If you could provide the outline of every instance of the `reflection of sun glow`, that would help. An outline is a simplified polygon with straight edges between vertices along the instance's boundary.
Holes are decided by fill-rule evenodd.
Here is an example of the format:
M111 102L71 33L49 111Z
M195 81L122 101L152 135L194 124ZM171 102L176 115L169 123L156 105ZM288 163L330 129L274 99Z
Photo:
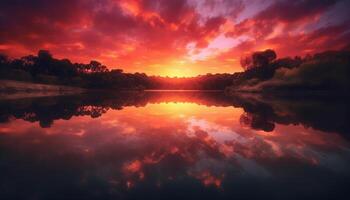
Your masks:
M113 157L113 162L118 161L117 166L112 163L107 163L114 168L110 171L120 170L122 177L112 177L113 183L122 183L128 188L136 187L139 182L149 181L152 177L151 169L173 166L183 166L185 174L200 181L203 186L220 188L226 176L231 168L241 168L245 173L259 176L269 174L268 167L262 160L266 159L278 161L280 159L296 159L310 165L329 165L323 160L324 149L336 149L342 146L342 139L335 134L332 135L306 128L300 125L283 125L277 124L274 130L270 132L255 130L250 127L242 127L240 121L241 114L245 113L243 109L230 106L206 106L206 102L202 102L187 93L187 97L177 94L172 96L168 93L159 99L142 107L125 106L122 110L105 109L105 113L96 119L88 116L75 116L68 120L56 120L51 128L41 129L38 125L22 120L12 121L0 127L1 134L9 136L13 133L32 133L28 130L37 128L38 135L33 135L32 145L45 145L52 138L67 154L80 152L86 156L99 154L95 152L110 152ZM169 180L176 179L178 174L178 168L170 170L163 170L161 175ZM161 185L164 180L160 179L157 184ZM127 156L120 156L120 151ZM176 165L172 164L175 157ZM57 136L64 139L57 140ZM18 139L22 134L16 135ZM238 166L233 166L235 162Z
M189 103L175 102L172 102L168 103L160 103L160 104L156 106L156 110L160 110L164 112L176 114L180 114L192 112L198 111L198 105L197 105L194 103Z

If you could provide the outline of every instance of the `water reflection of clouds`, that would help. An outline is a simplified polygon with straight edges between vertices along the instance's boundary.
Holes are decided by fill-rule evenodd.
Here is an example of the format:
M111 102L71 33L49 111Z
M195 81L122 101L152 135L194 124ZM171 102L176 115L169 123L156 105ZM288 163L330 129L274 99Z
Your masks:
M1 138L0 147L14 156L20 153L39 166L41 162L52 163L56 160L63 163L59 164L76 172L79 179L87 181L94 177L109 183L111 187L123 187L129 190L145 183L159 187L171 181L182 181L184 177L200 181L203 186L225 188L229 177L247 177L271 178L281 173L281 168L285 168L286 164L319 168L337 173L345 173L346 166L349 166L349 144L342 136L319 131L299 125L288 125L276 124L274 130L269 132L241 126L239 116L245 112L242 108L226 107L210 107L193 104L186 104L163 103L159 104L149 104L144 107L127 107L121 110L110 109L98 118L92 118L88 116L74 116L67 120L57 120L48 128L40 128L38 122L32 123L19 119L1 125Z
M216 142L220 144L224 144L225 142L233 140L237 140L241 142L245 142L245 138L242 137L230 128L225 126L220 125L212 122L209 122L203 119L197 119L192 117L187 120L188 124L188 130L187 135L191 137L195 136L196 131L200 130L205 132L209 136Z

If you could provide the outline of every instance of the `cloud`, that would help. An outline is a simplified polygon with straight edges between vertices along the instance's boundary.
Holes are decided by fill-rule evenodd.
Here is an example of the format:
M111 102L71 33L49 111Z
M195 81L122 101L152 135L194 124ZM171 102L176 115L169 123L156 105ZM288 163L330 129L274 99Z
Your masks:
M14 56L21 56L31 53L35 53L40 49L48 49L56 56L62 58L67 57L76 62L88 62L92 59L98 60L112 68L121 67L130 72L143 71L152 74L162 74L166 71L184 71L189 67L194 75L200 73L233 72L241 70L238 63L226 62L233 59L239 60L242 53L267 48L272 48L284 55L292 55L305 53L309 50L317 50L319 45L333 49L339 48L346 39L349 24L343 9L337 5L343 7L349 3L342 1L274 1L264 6L260 0L249 1L207 0L203 1L195 0L180 0L176 1L158 0L56 0L49 1L41 0L2 0L0 4L0 51ZM230 47L226 45L220 46L215 51L207 50L218 38L224 36L233 40ZM200 59L194 62L190 58L193 50L200 52L210 52L204 60ZM335 30L336 34L327 33L333 26L343 26ZM342 23L330 24L323 22L325 18ZM297 44L300 38L306 40L307 47ZM187 48L190 44L195 46L191 51ZM172 64L180 60L182 64ZM337 16L328 13L340 13Z
M286 22L294 22L300 20L317 15L323 12L332 6L336 4L339 0L326 0L322 1L316 0L310 0L306 1L302 0L298 0L294 1L277 1L266 9L258 14L255 19L264 20L273 20L277 19Z

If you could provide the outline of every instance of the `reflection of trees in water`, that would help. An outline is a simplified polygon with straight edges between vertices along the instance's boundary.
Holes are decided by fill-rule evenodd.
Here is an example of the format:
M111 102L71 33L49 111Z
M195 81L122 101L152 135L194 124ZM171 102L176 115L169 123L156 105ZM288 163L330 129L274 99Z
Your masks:
M100 117L110 109L120 110L127 106L143 107L149 103L174 102L193 102L199 104L219 106L230 106L229 101L222 95L214 95L210 92L126 92L112 95L102 93L96 94L90 94L75 96L47 97L31 99L23 99L8 101L4 101L0 102L0 122L6 122L12 119L22 119L31 122L35 122L39 121L41 127L50 127L55 120L62 119L68 120L74 116L89 116L93 118Z
M105 113L110 109L108 107L98 106L80 106L82 107L78 107L77 112L79 116L83 116L87 115L92 117L93 118L97 118L101 116Z
M113 94L99 94L57 97L49 97L33 99L24 99L0 102L0 122L6 122L15 118L33 122L39 121L41 127L50 127L55 120L62 119L69 119L74 116L89 116L93 118L99 117L105 113L110 109L119 110L128 106L143 107L150 103L175 102L186 102L195 103L200 105L225 107L228 106L240 107L245 110L239 120L242 125L258 130L269 131L273 131L276 124L301 124L305 126L328 132L336 132L346 134L350 131L347 122L348 112L346 100L317 98L317 99L298 98L294 99L288 98L265 98L255 95L247 95L240 94L232 97L228 97L219 92L200 92L196 91L178 92L155 92L129 92Z
M348 107L346 99L332 98L324 98L320 97L314 98L308 98L304 97L300 98L290 97L268 97L255 96L255 98L245 97L237 95L232 100L232 104L236 107L242 107L245 112L240 119L241 124L245 125L257 130L272 131L274 128L274 123L288 125L293 124L295 125L300 124L304 126L327 132L335 132L343 134L349 134L349 126L347 121L348 117Z
M286 173L299 174L306 161L308 167L314 155L310 153L309 149L316 150L317 155L325 155L327 145L317 148L315 143L300 139L306 151L300 151L300 155L291 150L295 144L300 144L299 138L293 137L284 141L274 140L280 147L284 145L290 147L282 149L285 154L281 157L264 138L260 135L253 136L247 135L242 137L249 138L249 142L234 139L221 144L210 134L200 127L193 127L193 136L188 136L186 127L172 134L163 134L180 127L175 123L163 128L147 127L135 135L139 140L127 140L120 131L106 131L109 127L99 127L98 131L94 130L78 136L74 134L54 134L48 135L43 131L34 131L29 134L22 134L19 138L14 134L0 134L2 142L0 146L3 154L2 160L5 165L1 166L2 183L11 188L17 188L28 193L19 193L29 196L36 196L43 193L50 196L56 189L57 183L65 186L64 191L76 190L92 196L95 191L103 189L102 194L115 195L123 194L126 190L144 184L149 188L159 184L175 183L181 185L189 181L193 184L201 183L206 186L222 187L227 191L233 191L235 187L229 190L227 181L231 178L236 181L237 175L248 168L240 162L238 158L251 159L271 171L279 168L284 169L289 168L297 171L286 170ZM111 109L122 109L127 106L144 106L150 103L170 102L177 101L190 102L212 106L231 106L240 107L245 110L239 120L244 125L257 130L272 131L276 123L287 124L301 124L322 130L342 132L346 120L344 113L345 103L332 101L310 100L299 101L273 98L267 99L254 96L246 96L238 95L232 98L228 98L217 93L164 93L152 92L150 93L132 93L112 96L94 95L15 100L10 102L0 102L1 115L2 119L20 118L29 121L39 121L42 127L49 127L56 119L69 119L73 116L82 116L99 117ZM306 167L305 174L309 175L315 172L314 168ZM333 174L321 172L317 177L325 176L334 178ZM23 184L19 184L15 177L20 177ZM202 187L195 186L200 192L204 191ZM328 120L333 120L325 125L321 125ZM16 162L12 165L6 165L6 163ZM233 153L240 157L231 157ZM52 190L41 190L48 187ZM318 123L320 117L325 117ZM337 146L334 151L342 147ZM291 190L288 184L287 190Z
M87 102L82 101L77 97L51 97L49 98L25 99L10 101L12 102L1 102L0 105L1 111L0 116L0 120L4 122L8 121L14 118L18 119L22 119L31 122L35 122L39 121L41 127L50 127L55 120L62 119L69 120L73 116L84 116L99 117L108 110L108 107L90 104Z
M245 113L242 114L240 118L240 124L243 125L248 126L254 129L266 131L266 132L273 131L275 127L274 123L270 122L265 118L263 116L245 112Z

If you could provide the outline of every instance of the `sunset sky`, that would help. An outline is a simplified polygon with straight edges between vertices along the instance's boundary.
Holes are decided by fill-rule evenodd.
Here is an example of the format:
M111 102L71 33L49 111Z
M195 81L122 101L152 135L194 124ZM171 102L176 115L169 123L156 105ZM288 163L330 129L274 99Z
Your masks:
M144 72L150 75L175 76L195 76L199 74L214 73L231 73L243 70L239 63L240 57L250 52L270 48L277 52L278 57L310 54L324 50L339 49L349 45L350 31L350 0L297 0L293 1L259 0L118 0L0 0L0 52L15 57L34 54L40 49L49 49L56 58L68 58L74 62L82 62L86 63L92 60L97 60L111 68L120 68L127 72Z

